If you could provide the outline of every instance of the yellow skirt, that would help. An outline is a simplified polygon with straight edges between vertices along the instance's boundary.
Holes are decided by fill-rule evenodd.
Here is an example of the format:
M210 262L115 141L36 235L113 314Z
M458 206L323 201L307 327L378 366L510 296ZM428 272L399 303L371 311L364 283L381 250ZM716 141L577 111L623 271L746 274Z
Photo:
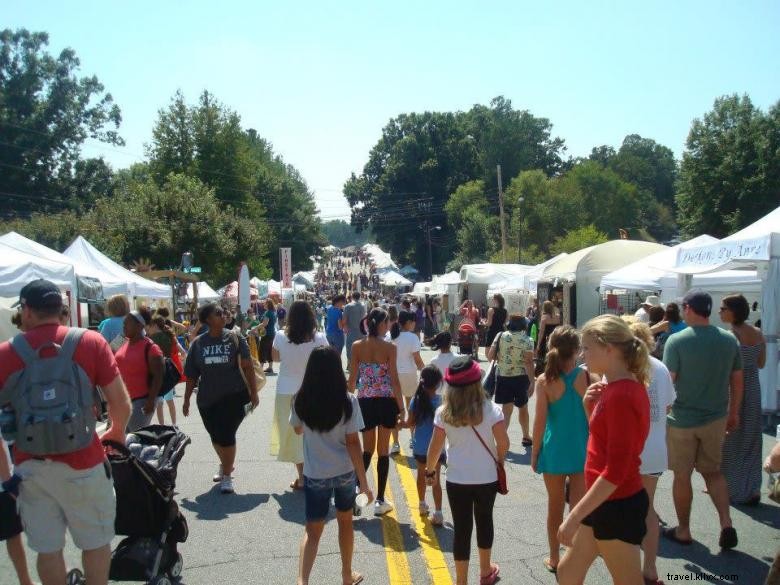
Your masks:
M296 435L294 428L288 423L291 410L293 395L276 395L275 399L275 407L271 435L270 454L277 457L277 461L299 464L303 464L303 439L301 435Z

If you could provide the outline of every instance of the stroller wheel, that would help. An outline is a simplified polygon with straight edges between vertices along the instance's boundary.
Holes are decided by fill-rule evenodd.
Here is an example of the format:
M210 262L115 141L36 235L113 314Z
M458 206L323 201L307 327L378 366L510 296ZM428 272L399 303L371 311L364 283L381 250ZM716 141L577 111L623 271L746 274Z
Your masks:
M158 576L153 578L153 579L149 581L148 585L172 585L171 581L165 576Z
M85 585L86 583L84 575L80 569L73 569L69 571L66 577L66 585Z
M176 558L170 568L168 572L169 576L174 579L180 576L182 572L183 566L183 559L181 554L177 552Z

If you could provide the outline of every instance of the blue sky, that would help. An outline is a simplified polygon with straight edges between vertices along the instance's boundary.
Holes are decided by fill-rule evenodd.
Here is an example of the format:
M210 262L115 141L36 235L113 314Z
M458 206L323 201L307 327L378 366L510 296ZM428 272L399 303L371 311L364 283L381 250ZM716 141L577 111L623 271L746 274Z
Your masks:
M170 0L122 2L5 0L0 26L49 31L51 51L73 47L82 61L82 74L96 74L122 108L124 149L90 145L84 153L104 156L117 168L142 159L158 111L179 88L191 102L207 88L271 142L286 161L296 166L314 191L324 219L349 216L341 188L351 172L360 172L386 121L402 112L431 110L463 110L501 94L512 100L514 106L549 118L573 156L587 155L594 145L619 145L626 133L638 133L671 147L679 157L692 120L709 110L717 95L746 92L763 109L780 100L780 4L776 0L612 2L593 0L459 2L455 1L336 2L196 1Z

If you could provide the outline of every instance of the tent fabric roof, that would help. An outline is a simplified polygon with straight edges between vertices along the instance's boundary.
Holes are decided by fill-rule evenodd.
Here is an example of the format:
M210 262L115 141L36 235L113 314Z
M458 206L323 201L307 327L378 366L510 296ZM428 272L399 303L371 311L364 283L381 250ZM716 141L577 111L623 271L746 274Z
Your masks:
M0 242L0 297L16 297L24 286L33 280L44 278L52 282L59 287L72 289L75 281L75 272L72 264L58 262L50 260L20 250Z
M129 288L127 282L113 277L109 274L81 261L65 255L13 231L0 236L0 242L29 254L53 261L73 265L76 276L83 276L97 279L102 283L103 293L106 297L116 294L129 294Z
M487 263L483 264L474 264L462 266L460 273L460 279L471 284L492 284L509 279L513 277L520 276L531 270L534 266L515 264L500 264Z
M398 267L390 255L374 244L367 244L363 246L363 250L370 256L372 261L376 266L378 270L387 269L397 271Z
M196 282L198 289L198 301L207 301L218 300L221 296L205 281ZM193 297L193 283L188 283L187 288L187 295L191 300Z
M123 267L106 256L81 236L78 236L74 242L65 250L64 255L96 269L116 279L127 283L131 294L135 296L164 299L171 298L171 289L167 286L147 279Z
M780 258L780 206L754 223L716 243L679 251L673 271L692 274L729 268L754 267L757 262L767 261L771 258Z
M631 240L613 240L608 242L586 248L570 254L560 260L549 265L544 271L538 281L548 281L556 279L575 280L579 271L590 274L611 272L632 262L666 248L662 244Z
M380 282L385 285L390 286L409 286L413 283L394 270L390 270L380 275Z
M433 282L439 285L450 285L459 284L463 282L460 277L460 273L456 271L453 271L446 274L433 277Z

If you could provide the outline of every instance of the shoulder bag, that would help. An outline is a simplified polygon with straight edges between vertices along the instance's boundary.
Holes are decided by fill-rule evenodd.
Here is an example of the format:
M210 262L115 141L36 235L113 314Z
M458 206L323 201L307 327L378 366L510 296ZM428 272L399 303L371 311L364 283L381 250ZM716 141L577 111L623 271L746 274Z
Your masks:
M476 429L472 424L472 429L483 446L495 463L497 470L497 480L498 486L497 490L499 494L504 495L508 494L508 484L505 469L502 462L498 461L480 435Z
M491 398L494 396L497 382L497 362L499 355L501 338L504 332L500 332L497 336L494 342L496 349L496 354L484 379L483 383L483 387L488 397Z

